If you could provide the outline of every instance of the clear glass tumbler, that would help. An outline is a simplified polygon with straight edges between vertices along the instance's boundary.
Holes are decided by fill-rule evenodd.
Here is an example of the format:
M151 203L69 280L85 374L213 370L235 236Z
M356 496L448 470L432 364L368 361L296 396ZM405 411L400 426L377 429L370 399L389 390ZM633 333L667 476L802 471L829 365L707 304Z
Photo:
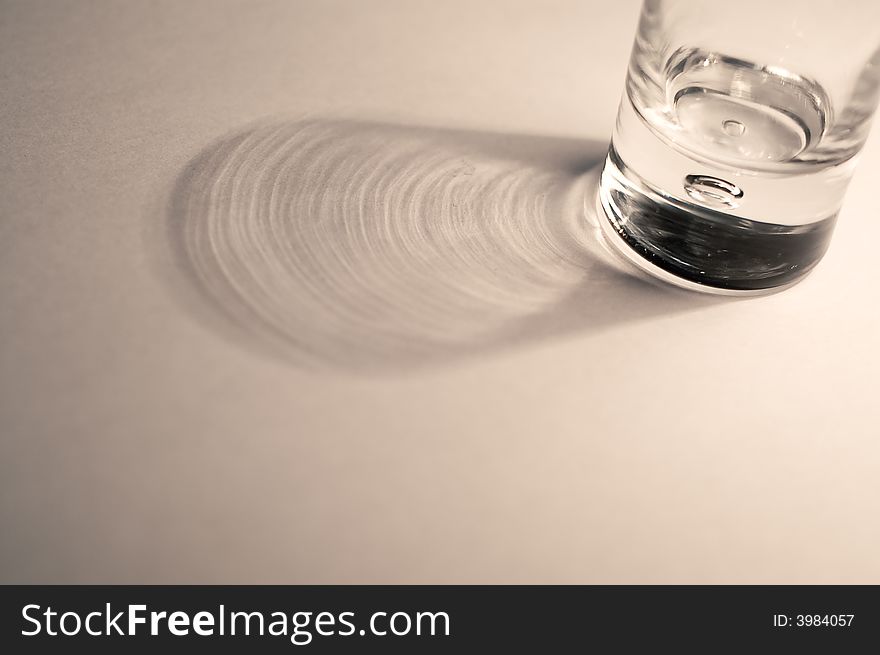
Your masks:
M599 188L600 222L606 242L643 270L680 286L726 294L756 293L791 284L811 270L826 251L856 158L867 136L880 91L880 0L825 1L743 0L715 3L692 0L645 0L628 71L626 87Z

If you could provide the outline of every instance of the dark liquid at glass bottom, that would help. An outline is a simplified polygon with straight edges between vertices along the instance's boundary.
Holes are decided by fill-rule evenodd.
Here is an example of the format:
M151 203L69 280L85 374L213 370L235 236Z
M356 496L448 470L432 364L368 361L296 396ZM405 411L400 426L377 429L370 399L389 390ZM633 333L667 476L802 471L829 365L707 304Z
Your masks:
M607 216L617 233L633 250L656 266L684 279L711 287L733 290L752 290L769 289L790 283L803 276L817 264L827 249L837 216L804 226L786 226L753 221L702 208L696 212L684 211L666 203L660 204L639 193L637 197L613 188L608 194L615 214Z

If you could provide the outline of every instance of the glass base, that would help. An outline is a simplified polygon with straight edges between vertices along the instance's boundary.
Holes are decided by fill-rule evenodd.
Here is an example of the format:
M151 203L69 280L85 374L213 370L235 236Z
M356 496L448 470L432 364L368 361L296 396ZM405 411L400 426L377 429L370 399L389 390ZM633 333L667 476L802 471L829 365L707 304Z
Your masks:
M613 148L603 170L596 201L600 231L606 246L642 271L653 277L686 289L716 294L737 296L762 295L787 288L802 279L820 260L828 246L836 217L805 226L785 226L752 221L702 207L687 205L644 188L624 175L625 167L619 166Z

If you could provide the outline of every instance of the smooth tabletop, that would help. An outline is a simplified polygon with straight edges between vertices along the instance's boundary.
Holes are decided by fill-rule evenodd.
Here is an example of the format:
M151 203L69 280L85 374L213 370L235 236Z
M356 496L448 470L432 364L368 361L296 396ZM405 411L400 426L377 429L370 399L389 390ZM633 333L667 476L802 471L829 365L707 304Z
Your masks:
M0 582L181 583L880 583L880 318L876 248L880 238L880 137L873 131L849 191L830 252L806 281L782 293L745 300L721 299L654 286L620 271L598 252L580 206L611 133L638 14L638 2L528 1L52 2L0 1L0 512Z

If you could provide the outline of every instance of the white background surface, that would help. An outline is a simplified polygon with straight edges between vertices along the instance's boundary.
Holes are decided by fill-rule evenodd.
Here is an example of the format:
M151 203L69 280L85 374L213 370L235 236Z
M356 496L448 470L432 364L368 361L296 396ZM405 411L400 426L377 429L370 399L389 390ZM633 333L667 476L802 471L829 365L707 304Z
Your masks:
M189 161L220 138L267 117L344 117L410 125L608 141L639 10L636 2L202 2L0 2L0 344L0 582L614 582L880 582L880 439L877 265L880 153L876 130L863 154L827 258L806 281L785 293L742 301L715 301L585 270L580 325L398 371L305 367L225 332L174 285L186 286L161 244L171 193Z

